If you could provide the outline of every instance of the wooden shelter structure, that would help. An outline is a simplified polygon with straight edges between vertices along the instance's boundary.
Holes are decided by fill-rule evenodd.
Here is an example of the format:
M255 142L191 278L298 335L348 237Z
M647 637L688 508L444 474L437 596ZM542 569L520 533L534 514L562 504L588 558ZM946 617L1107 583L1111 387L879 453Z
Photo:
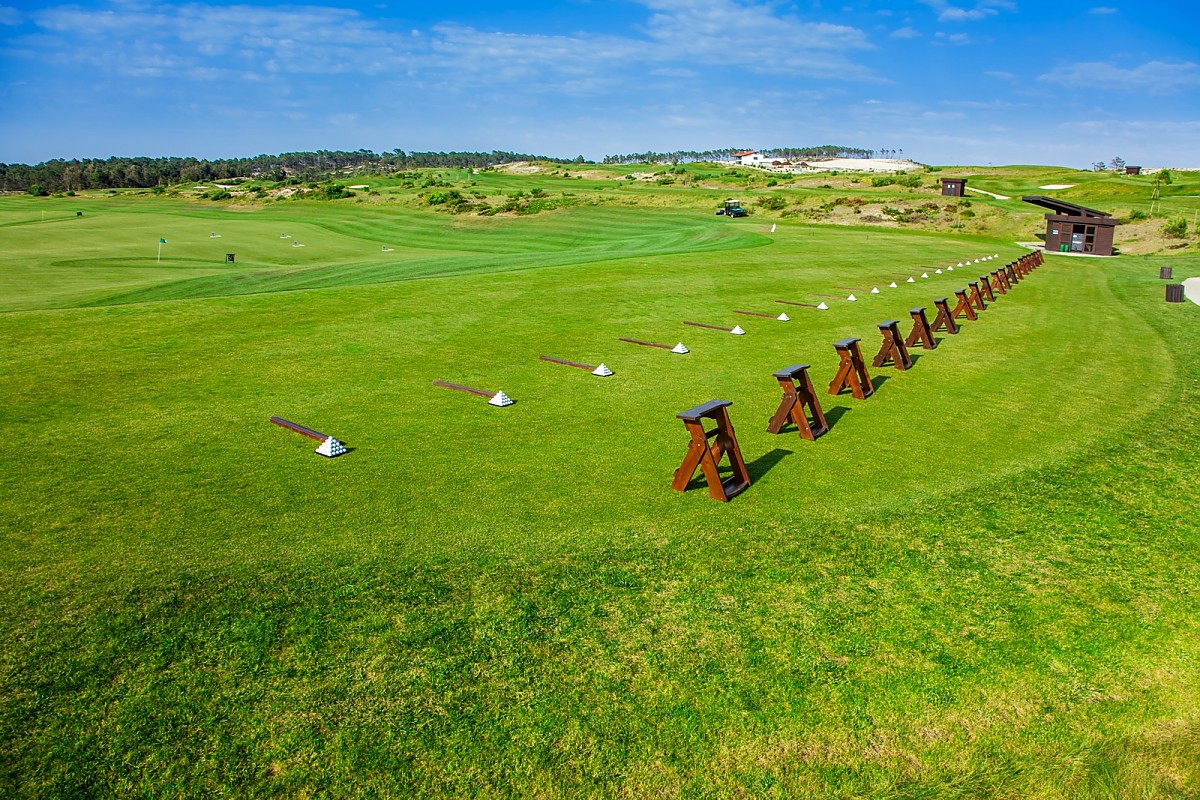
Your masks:
M961 197L965 196L967 179L963 178L941 178L941 194L944 196L957 197Z
M1049 209L1052 213L1046 214L1047 223L1045 245L1046 252L1082 253L1106 256L1113 256L1113 239L1117 220L1105 212L1045 196L1023 196L1023 201Z

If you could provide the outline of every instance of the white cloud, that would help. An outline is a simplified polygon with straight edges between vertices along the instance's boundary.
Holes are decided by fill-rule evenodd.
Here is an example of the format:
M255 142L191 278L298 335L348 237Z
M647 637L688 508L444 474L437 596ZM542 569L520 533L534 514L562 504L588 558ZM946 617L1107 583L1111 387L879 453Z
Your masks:
M930 7L937 12L939 21L952 22L978 21L996 15L1002 10L1014 11L1018 8L1015 3L1008 0L977 0L974 7L966 8L953 5L947 0L919 0L924 4Z
M851 26L809 21L784 13L771 0L638 0L651 13L642 28L622 35L580 34L561 36L505 31L486 31L455 23L438 24L425 31L404 30L401 36L354 10L313 5L266 9L245 5L222 6L193 3L176 6L121 3L98 9L67 5L42 9L31 16L44 35L58 38L38 49L56 54L61 64L71 60L124 75L148 78L202 76L229 69L261 75L356 73L374 75L421 73L427 81L441 78L462 86L519 81L534 82L548 89L561 82L581 91L603 90L610 82L598 76L653 69L701 72L716 66L733 66L759 73L858 80L872 78L870 71L853 61L851 54L873 48L865 32Z
M961 32L950 34L939 32L935 36L935 44L948 44L956 46L965 46L972 43L972 38L967 34Z
M890 35L891 38L902 39L910 39L919 37L923 34L908 25L892 32Z
M23 18L19 10L15 8L7 6L0 6L0 25L13 26L20 24Z
M370 72L396 67L412 55L395 47L389 34L350 10L313 6L288 8L286 12L243 6L212 6L197 4L169 7L128 4L107 11L68 6L45 9L34 14L32 19L44 32L61 37L56 46L60 61L72 57L91 65L110 68L120 74L146 77L185 76L199 70L230 67L229 58L236 59L240 68L255 71L271 71L265 66L271 62L279 71L303 73ZM159 53L167 47L172 54L168 63Z
M1055 137L1076 147L1079 141L1087 141L1091 150L1096 153L1121 154L1129 163L1158 166L1197 168L1199 159L1195 157L1195 143L1200 137L1200 120L1169 121L1158 120L1089 119L1066 122L1053 129Z
M1119 9L1112 7L1101 6L1099 7L1094 7L1090 9L1089 13L1101 15L1110 15L1119 13Z
M1169 94L1200 85L1200 64L1193 62L1171 63L1152 61L1133 68L1124 68L1102 62L1085 62L1065 65L1038 77L1038 81L1070 88L1095 87L1133 92L1146 92L1152 94Z

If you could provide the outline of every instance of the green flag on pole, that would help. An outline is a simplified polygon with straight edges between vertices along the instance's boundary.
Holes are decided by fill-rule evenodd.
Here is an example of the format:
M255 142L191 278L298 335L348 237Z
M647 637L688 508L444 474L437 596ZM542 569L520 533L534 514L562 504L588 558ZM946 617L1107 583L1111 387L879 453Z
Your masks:
M160 244L164 244L168 242L167 241L165 238L160 238Z

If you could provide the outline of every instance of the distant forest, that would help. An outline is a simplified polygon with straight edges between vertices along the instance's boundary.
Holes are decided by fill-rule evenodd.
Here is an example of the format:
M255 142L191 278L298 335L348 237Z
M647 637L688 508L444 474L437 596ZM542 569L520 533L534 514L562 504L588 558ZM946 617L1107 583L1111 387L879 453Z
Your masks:
M150 188L186 182L222 181L237 178L255 178L277 182L293 178L311 181L360 174L386 174L414 168L482 168L520 161L539 161L563 164L589 163L581 156L569 159L501 151L479 152L407 152L398 149L379 153L364 149L353 151L319 151L212 160L183 157L111 157L106 159L52 160L33 165L0 163L0 191L16 191L43 194L91 189ZM671 163L726 160L739 148L700 151L650 152L605 156L604 164ZM832 145L816 147L778 148L760 151L772 157L792 159L819 158L870 158L876 151Z
M462 168L479 168L518 161L544 161L556 163L584 163L583 157L564 159L502 151L480 152L407 152L400 150L378 153L366 149L354 151L324 151L287 153L246 158L208 160L183 157L111 157L106 159L52 160L33 165L0 164L0 191L28 191L35 187L41 193L64 192L88 189L149 188L185 182L221 181L239 177L251 177L274 181L296 178L307 180L322 180L341 175L390 173L419 167Z
M743 148L726 148L701 151L677 151L664 153L650 152L606 156L602 163L609 164L656 163L672 163L728 160L733 153L747 150ZM773 158L794 160L799 159L834 158L869 158L875 156L875 151L866 149L832 145L800 148L787 147L775 148L755 151Z

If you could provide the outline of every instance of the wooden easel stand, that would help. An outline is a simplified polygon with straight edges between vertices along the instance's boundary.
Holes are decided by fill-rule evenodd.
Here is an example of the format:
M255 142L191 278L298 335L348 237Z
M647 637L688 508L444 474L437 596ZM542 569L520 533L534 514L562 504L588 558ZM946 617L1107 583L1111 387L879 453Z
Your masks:
M769 421L767 432L778 435L789 420L795 424L801 438L812 441L827 432L828 426L808 372L809 364L797 364L773 373L782 390L783 394L779 407Z
M836 395L846 388L850 388L854 397L865 400L875 392L862 357L858 338L848 338L833 343L840 359L839 369L829 387L829 394Z
M907 350L899 329L899 324L897 320L889 320L877 324L882 337L882 345L872 362L873 367L883 367L890 361L897 370L904 371L912 367L913 363Z
M909 334L904 341L905 346L910 348L920 341L923 349L929 350L936 349L937 345L928 321L925 307L910 309L910 315L913 321L913 326Z
M714 400L675 415L683 421L691 439L681 465L675 472L671 488L680 491L684 491L698 467L705 477L711 498L725 502L750 486L750 479L726 409L733 402L722 400ZM717 468L722 456L728 456L734 474L728 480L722 481ZM703 419L711 419L715 424L715 428L705 432ZM710 438L716 439L711 446L707 443Z

